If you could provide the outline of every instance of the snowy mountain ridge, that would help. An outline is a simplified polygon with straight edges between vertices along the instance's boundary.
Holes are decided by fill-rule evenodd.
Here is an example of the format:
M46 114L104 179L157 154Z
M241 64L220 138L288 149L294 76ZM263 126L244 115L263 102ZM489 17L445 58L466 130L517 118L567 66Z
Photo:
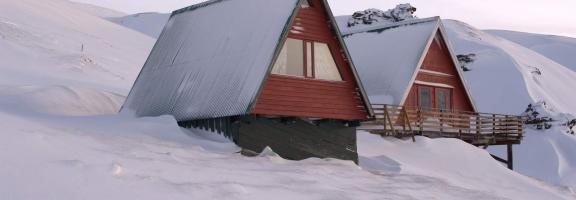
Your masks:
M454 139L431 139L418 137L416 143L390 138L383 138L363 132L358 132L360 167L350 162L327 159L310 159L298 162L285 160L269 152L257 158L247 158L237 154L238 148L226 139L211 133L181 129L171 116L137 119L126 113L116 114L154 43L154 39L141 32L162 30L161 20L148 23L146 17L131 18L139 22L130 29L109 21L110 17L119 17L113 12L85 5L74 4L64 0L2 0L0 6L0 115L0 199L251 199L477 199L576 199L574 177L574 136L557 134L550 136L530 131L524 145L520 147L516 165L522 173L554 184L538 181L507 169L495 160L484 150ZM492 73L490 67L484 72L482 62L474 61L471 81L482 81L481 76ZM524 89L523 77L513 65L507 70L517 73L516 84ZM478 58L490 58L502 51L487 49ZM539 165L527 157L537 158L550 165ZM525 102L531 102L531 95L526 95ZM537 151L533 146L545 146ZM536 168L545 166L545 171ZM522 112L510 109L514 113Z

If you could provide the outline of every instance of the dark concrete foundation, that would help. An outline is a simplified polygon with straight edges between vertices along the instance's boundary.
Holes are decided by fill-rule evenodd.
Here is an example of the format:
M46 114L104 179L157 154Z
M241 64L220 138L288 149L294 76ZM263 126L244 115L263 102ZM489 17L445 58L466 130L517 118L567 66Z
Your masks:
M321 120L311 121L299 118L270 118L250 116L222 118L211 120L201 120L178 123L182 126L188 128L200 128L213 131L218 132L230 138L239 146L243 149L243 154L248 155L256 155L263 151L266 147L270 147L272 150L285 159L296 160L301 160L313 157L322 158L333 158L358 162L358 158L356 140L356 130L357 122L349 122L337 120Z

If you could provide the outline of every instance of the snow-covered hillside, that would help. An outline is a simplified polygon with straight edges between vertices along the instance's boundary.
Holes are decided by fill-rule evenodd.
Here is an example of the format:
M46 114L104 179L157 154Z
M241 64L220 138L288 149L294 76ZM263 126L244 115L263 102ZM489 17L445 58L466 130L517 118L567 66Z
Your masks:
M544 114L553 115L559 124L574 117L576 113L576 93L574 89L576 85L576 72L527 47L537 48L545 43L543 38L531 34L490 31L500 34L506 34L507 38L523 44L519 44L495 35L482 31L462 22L450 20L446 20L448 33L456 52L460 54L476 53L476 60L470 65L471 71L465 73L466 78L470 83L473 95L482 111L495 112L505 112L516 114L523 112L528 103L544 101L548 107L547 110L540 111ZM515 148L515 165L518 172L559 185L576 186L576 136L567 134L566 127L557 125L552 130L542 131L528 129L522 144ZM569 46L574 39L563 38L563 40L556 40L556 44L550 42L549 52L561 52L567 50L558 47ZM494 147L490 151L501 156L505 155L504 148ZM565 61L570 61L571 56L566 56ZM559 116L563 113L567 113L567 116ZM548 35L548 39L556 38Z
M267 151L262 157L250 158L239 156L237 147L225 139L210 133L180 129L172 117L134 119L129 113L115 114L144 62L154 42L152 37L108 21L110 17L121 17L121 13L101 8L58 0L1 0L0 8L0 130L0 199L18 200L31 199L575 199L576 194L571 188L553 186L508 170L490 157L487 152L458 140L417 138L417 143L371 135L364 132L358 132L359 148L361 160L360 167L351 162L326 159L310 159L299 162L285 160ZM145 28L149 24L151 28L138 30L160 30L164 23L144 21L130 28ZM566 176L572 174L570 158L559 167ZM546 141L533 137L527 143ZM550 153L553 149L547 149L543 155L561 155ZM473 66L474 70L481 70L480 66ZM569 146L569 142L557 146Z
M470 65L471 71L465 73L465 77L470 83L473 95L480 110L486 112L517 114L523 112L529 103L545 101L553 112L561 112L576 115L576 93L573 89L576 85L576 72L534 51L523 46L497 36L492 35L474 28L462 22L446 20L448 33L456 52L460 54L475 53L477 57L477 61Z
M567 37L550 35L546 35L527 33L511 31L495 30L488 30L484 32L486 32L501 37L519 44L531 49L547 57L564 66L576 71L576 58L573 53L576 52L576 39Z
M98 97L103 96L114 98L118 95L126 95L154 42L154 39L137 32L112 23L99 17L120 15L118 13L106 9L59 0L40 1L32 0L2 0L0 4L0 54L2 62L0 62L0 84L3 88L0 92L1 98L17 92L20 100L27 97L31 101L19 101L23 107L33 107L40 102L37 97L49 93L55 93L58 98L70 98L66 101L55 100L52 105L66 106L73 99ZM83 103L75 103L73 108L65 109L64 113L78 113L69 109L91 110L92 104L78 105ZM104 110L113 111L118 109L122 101L112 100L113 107ZM86 95L97 95L79 97L69 90L82 91ZM49 112L59 112L53 106ZM3 89L8 85L10 90Z

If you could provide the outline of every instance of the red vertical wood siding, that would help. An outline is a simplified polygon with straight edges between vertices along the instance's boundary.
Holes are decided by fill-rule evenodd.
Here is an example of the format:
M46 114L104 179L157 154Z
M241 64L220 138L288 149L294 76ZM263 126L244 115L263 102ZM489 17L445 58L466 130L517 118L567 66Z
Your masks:
M273 116L288 116L312 118L337 119L350 120L362 120L367 119L368 115L357 84L342 47L331 25L329 16L326 14L324 6L321 0L310 0L311 7L307 8L301 8L294 21L288 34L288 37L297 39L310 40L326 43L330 47L333 56L344 81L339 82L310 79L301 77L296 77L271 74L266 82L254 108L252 113L257 114Z
M474 110L467 93L466 93L464 84L462 83L458 73L450 55L450 51L448 51L447 46L440 32L438 32L438 35L431 45L429 50L426 55L421 69L426 70L443 73L448 75L442 75L420 71L415 80L427 82L444 84L452 86L452 109L456 110L473 112ZM417 87L419 86L416 84L411 87L409 95L405 103L405 106L412 107L418 106ZM436 105L436 99L432 98L433 105ZM439 88L437 87L426 86L433 88Z

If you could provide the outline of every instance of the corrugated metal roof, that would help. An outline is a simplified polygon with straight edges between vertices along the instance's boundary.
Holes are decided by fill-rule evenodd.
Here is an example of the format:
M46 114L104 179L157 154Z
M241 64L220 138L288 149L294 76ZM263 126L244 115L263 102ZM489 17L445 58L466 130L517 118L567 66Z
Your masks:
M139 76L123 108L131 110L139 116L154 116L171 114L178 120L186 120L241 115L247 113L266 75L284 31L296 8L299 0L216 0L185 8L174 12L157 42Z
M405 95L413 80L412 80L428 46L429 41L438 28L439 20L438 16L433 18L421 19L400 22L398 23L385 23L376 25L355 27L340 27L344 34L344 39L368 95L372 97L380 97L387 96L392 98L379 98L390 102L372 102L375 103L401 104ZM342 26L343 23L338 23Z

